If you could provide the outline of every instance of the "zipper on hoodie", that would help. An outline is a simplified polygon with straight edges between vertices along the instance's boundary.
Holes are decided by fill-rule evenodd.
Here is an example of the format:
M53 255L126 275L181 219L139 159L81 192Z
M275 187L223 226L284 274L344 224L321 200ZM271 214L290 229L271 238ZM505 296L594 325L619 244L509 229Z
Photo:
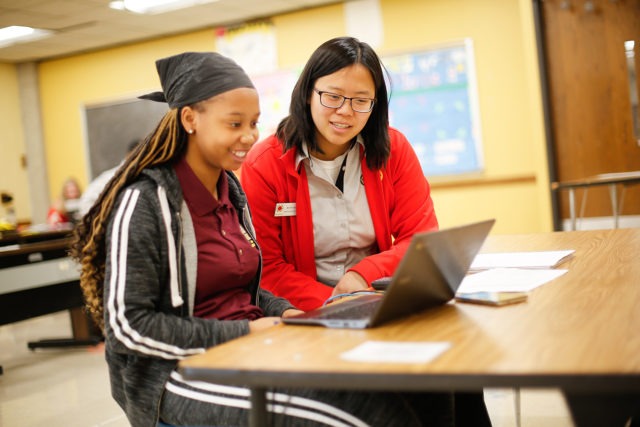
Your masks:
M184 294L183 289L183 270L182 266L183 248L182 241L183 243L183 235L182 218L181 214L178 210L176 213L177 221L178 234L177 251L177 266L179 274L178 275L178 288L181 299ZM181 310L183 316L187 316L189 311L188 303L183 303Z

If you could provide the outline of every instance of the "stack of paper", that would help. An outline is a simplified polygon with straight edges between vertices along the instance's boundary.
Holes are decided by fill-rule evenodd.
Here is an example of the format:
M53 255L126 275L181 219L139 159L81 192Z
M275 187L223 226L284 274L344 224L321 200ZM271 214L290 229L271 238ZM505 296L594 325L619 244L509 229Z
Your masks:
M508 268L497 268L466 276L457 291L459 293L482 292L527 292L552 280L567 272L565 269L530 269Z
M540 251L478 254L474 260L469 270L470 274L466 276L458 289L457 293L482 292L527 292L552 280L567 272L567 270L554 268L574 255L574 250L559 250L557 251Z
M545 269L554 268L572 256L575 250L559 250L557 251L539 251L519 252L497 253L482 253L477 255L471 265L469 271L474 272L495 268L514 268L537 269Z

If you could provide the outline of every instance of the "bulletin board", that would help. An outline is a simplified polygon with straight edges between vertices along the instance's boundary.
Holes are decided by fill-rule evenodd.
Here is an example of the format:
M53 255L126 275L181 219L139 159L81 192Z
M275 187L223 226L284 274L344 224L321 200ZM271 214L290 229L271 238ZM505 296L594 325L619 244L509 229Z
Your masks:
M167 104L134 98L120 101L88 106L84 108L85 120L85 126L89 172L88 176L92 179L104 171L118 165L127 154L129 144L133 141L144 139L149 133L153 131L163 116L168 110Z
M391 91L390 112L390 124L405 134L418 155L424 174L429 177L477 173L483 170L481 137L474 64L472 40L466 39L459 42L427 49L422 51L382 57L382 60L389 73Z
M275 132L280 121L289 114L289 109L292 91L300 73L300 69L282 69L275 72L250 76L259 94L261 114L258 125L261 140Z

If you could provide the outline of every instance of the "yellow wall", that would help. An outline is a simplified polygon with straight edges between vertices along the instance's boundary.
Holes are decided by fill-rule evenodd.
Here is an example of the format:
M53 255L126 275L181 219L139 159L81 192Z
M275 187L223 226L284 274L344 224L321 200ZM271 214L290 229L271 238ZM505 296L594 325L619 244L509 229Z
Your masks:
M538 120L540 107L537 74L531 74L531 56L535 54L535 42L530 2L511 0L405 0L402 7L396 7L397 2L389 0L383 2L385 22L385 43L382 50L417 49L426 44L471 38L474 46L485 171L482 177L490 179L508 179L512 177L535 177L529 184L494 186L479 189L476 185L438 189L438 182L434 181L434 200L442 226L457 224L464 220L494 216L498 218L495 230L500 232L545 231L552 228L545 163L535 162L539 146L544 150L543 122ZM543 192L537 191L538 187L544 188Z
M39 68L40 93L42 109L43 135L45 143L50 186L49 191L53 198L58 195L64 181L69 176L77 177L83 189L88 184L84 121L84 109L86 105L116 100L128 99L144 93L159 89L159 82L154 63L156 59L189 50L213 50L215 46L212 29L154 41L56 60L43 62Z
M30 219L31 215L28 180L26 168L22 166L22 159L25 152L24 139L19 98L19 93L16 69L13 65L0 63L0 173L0 191L8 192L13 195L15 212L18 220ZM5 216L5 210L0 206L0 218Z
M341 4L327 7L319 8L308 11L293 13L277 16L272 19L277 32L277 43L280 68L289 68L303 65L312 53L319 45L333 37L345 35L344 8Z
M445 227L490 217L498 218L494 233L510 233L548 231L552 229L546 163L546 158L535 50L531 4L525 0L380 0L383 23L383 44L376 49L381 55L417 49L470 37L474 45L485 172L468 180L463 180L454 185L433 180L433 195L441 225ZM85 105L108 100L129 98L159 87L153 62L158 58L187 50L215 50L215 35L212 29L184 35L42 63L39 70L44 133L50 181L50 194L57 194L65 178L70 175L76 176L86 186L86 160L82 112ZM334 5L274 17L280 68L302 65L319 44L332 37L345 34L344 5Z

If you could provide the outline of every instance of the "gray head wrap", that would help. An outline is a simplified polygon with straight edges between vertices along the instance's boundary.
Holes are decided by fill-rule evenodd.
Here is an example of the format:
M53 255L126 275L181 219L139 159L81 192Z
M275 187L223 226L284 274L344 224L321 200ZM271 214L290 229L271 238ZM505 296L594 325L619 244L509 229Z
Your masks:
M162 92L155 92L141 96L138 98L168 103L171 108L177 108L196 103L227 91L239 88L254 88L253 84L243 69L232 60L215 52L187 52L181 54L157 60L156 65L162 88Z

